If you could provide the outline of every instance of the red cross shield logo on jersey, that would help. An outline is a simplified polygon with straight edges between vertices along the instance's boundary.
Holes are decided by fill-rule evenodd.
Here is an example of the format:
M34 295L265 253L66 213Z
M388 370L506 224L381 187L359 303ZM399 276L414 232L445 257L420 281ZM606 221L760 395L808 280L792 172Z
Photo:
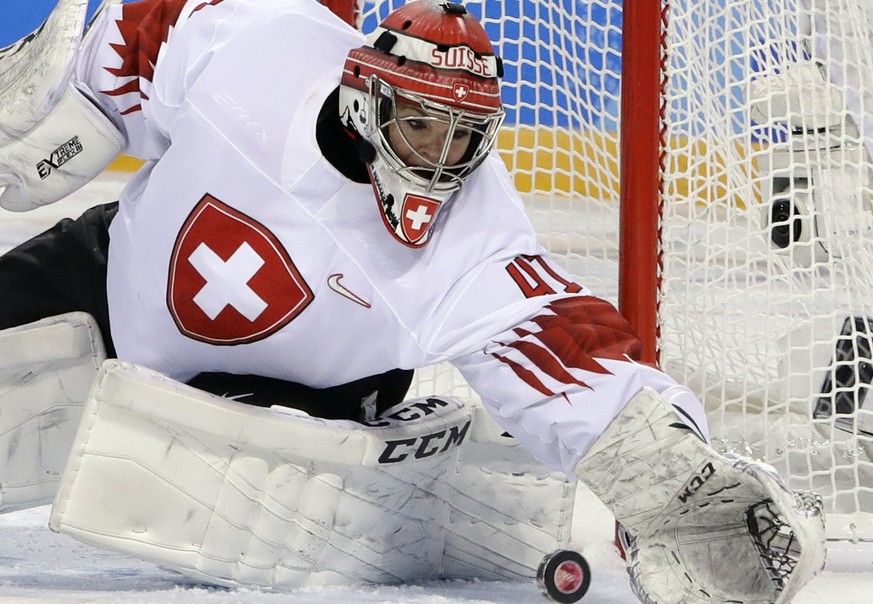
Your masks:
M427 240L426 236L435 219L440 206L440 201L413 194L407 194L404 199L401 217L401 223L404 236L409 243L414 246L424 245Z
M180 332L190 338L216 345L233 345L249 343L263 339L285 326L313 301L313 293L295 266L283 245L265 226L213 197L206 194L188 217L177 238L170 264L167 298L169 310Z

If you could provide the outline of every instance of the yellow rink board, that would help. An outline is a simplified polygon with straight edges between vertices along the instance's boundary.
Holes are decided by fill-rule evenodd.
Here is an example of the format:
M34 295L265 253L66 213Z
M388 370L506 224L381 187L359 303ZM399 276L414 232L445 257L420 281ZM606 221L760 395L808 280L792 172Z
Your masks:
M618 187L618 151L614 133L611 137L594 132L585 134L542 128L503 128L498 139L497 147L508 168L515 173L515 185L521 193L539 192L562 196L582 196L600 199L617 199ZM135 171L143 165L142 161L129 156L121 155L107 169L119 171Z
M522 193L535 193L555 196L617 201L619 197L619 152L616 132L521 127L504 127L498 138L497 149L514 176L516 188ZM705 143L678 137L670 143L668 172L683 175L668 180L667 198L686 199L689 195L701 202L724 201L729 190L746 190L744 197L760 200L760 187L753 182L754 160L749 151L738 147L731 161L707 150ZM144 162L128 156L120 156L109 166L109 170L136 171ZM745 205L739 194L732 194L734 204Z

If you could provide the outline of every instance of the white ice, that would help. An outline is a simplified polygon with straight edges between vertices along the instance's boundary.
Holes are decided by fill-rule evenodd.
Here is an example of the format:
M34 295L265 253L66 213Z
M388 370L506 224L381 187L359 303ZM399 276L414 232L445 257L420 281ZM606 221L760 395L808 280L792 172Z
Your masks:
M366 586L351 588L323 588L299 590L291 594L222 589L198 585L176 574L123 555L86 546L66 536L53 533L47 527L49 508L44 507L0 516L0 602L31 603L102 603L115 602L147 604L168 602L247 603L293 602L297 604L344 604L348 602L391 604L532 604L546 602L533 581L526 583L447 581L404 586ZM575 548L584 553L592 567L592 587L583 602L587 604L631 604L636 601L628 588L623 564L612 542L613 521L605 508L583 490L577 501L574 528ZM873 590L873 544L841 543L830 544L827 568L794 600L795 604L868 604ZM62 217L75 217L92 204L115 200L127 174L109 172L63 202L25 214L0 213L0 252L49 227Z

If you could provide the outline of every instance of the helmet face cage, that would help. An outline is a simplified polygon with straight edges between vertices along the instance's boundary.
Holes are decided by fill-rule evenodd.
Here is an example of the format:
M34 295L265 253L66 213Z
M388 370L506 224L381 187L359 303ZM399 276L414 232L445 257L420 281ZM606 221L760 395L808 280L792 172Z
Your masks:
M371 123L375 126L371 132L370 141L392 170L404 180L427 191L453 191L460 188L465 178L477 168L492 149L505 116L503 109L486 114L475 113L426 99L412 92L391 86L375 74L369 77L369 104ZM427 149L422 148L422 139L415 134L421 130L425 131Z
M409 247L419 248L427 244L455 194L489 154L504 119L499 83L503 66L481 24L462 5L434 0L411 0L392 12L367 38L365 45L351 50L344 64L339 96L339 115L345 129L367 144L361 151L384 224L396 240Z

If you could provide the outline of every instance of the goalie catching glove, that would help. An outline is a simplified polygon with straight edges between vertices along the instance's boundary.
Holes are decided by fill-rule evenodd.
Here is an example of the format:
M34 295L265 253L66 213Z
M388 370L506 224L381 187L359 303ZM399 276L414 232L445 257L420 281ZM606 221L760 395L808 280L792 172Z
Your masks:
M824 566L825 556L823 512L820 498L812 493L790 491L771 468L750 460L720 456L681 421L671 407L653 390L643 389L614 420L579 463L575 472L610 509L633 536L627 555L631 586L642 602L660 604L732 602L748 604L787 603Z

